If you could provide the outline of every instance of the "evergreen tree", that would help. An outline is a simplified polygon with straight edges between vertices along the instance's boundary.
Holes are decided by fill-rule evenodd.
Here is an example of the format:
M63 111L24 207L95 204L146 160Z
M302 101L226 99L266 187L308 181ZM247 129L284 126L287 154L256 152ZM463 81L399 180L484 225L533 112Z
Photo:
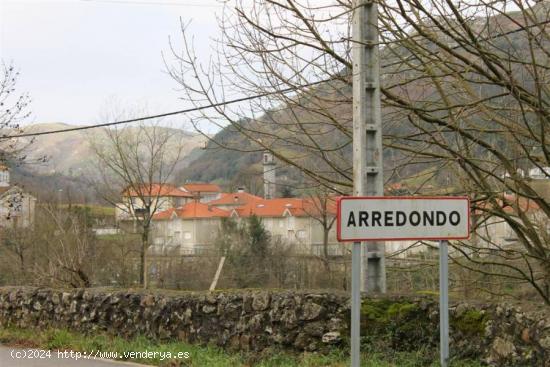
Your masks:
M271 253L271 238L269 233L264 227L260 218L254 215L249 217L240 225L234 220L230 218L223 219L220 231L218 235L217 245L225 256L230 268L231 276L236 286L242 288L261 287L266 285L269 277L269 264L268 259Z

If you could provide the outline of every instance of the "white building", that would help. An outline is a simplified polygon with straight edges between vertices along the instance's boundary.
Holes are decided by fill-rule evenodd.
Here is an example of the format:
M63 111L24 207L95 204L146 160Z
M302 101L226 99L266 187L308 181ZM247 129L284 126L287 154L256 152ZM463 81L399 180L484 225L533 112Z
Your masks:
M206 183L185 183L180 189L187 193L191 194L195 198L204 203L219 199L221 198L222 190L218 185Z
M536 179L550 179L550 167L546 167L538 168L540 167L536 167L529 170L529 178Z
M0 165L0 228L28 228L34 224L36 198L24 191L19 187L10 183L10 174L9 170L6 166Z
M309 198L288 198L266 199L241 191L236 193L222 193L220 199L211 201L207 203L191 202L179 208L172 208L154 215L153 241L158 251L175 246L180 246L182 254L189 253L198 253L206 249L211 248L218 234L222 218L230 217L238 221L253 215L260 217L265 228L271 235L274 240L283 243L296 245L295 252L310 255L322 256L325 252L323 247L325 231L328 239L328 253L332 256L344 254L345 245L338 242L336 238L336 226L334 222L335 213L335 202L332 200L325 213ZM326 231L321 223L324 215L327 220Z
M173 185L165 183L163 184L153 183L151 184L144 184L136 188L126 188L122 194L122 202L116 205L115 212L116 221L132 220L141 218L148 205L149 209L157 213L172 208L179 207L193 200L193 195Z
M172 208L154 215L152 232L153 242L152 252L156 254L171 253L178 253L182 255L197 254L212 248L212 244L216 239L221 223L221 219L230 216L231 212L203 203L197 201L195 202L190 202L178 208Z

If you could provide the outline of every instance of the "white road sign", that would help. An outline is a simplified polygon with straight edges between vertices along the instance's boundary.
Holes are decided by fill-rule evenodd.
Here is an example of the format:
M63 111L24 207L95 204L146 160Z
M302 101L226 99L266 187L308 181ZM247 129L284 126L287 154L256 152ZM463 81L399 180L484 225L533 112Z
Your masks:
M465 197L341 197L338 202L337 227L338 241L400 240L422 240L465 239L469 237L470 221L469 199Z

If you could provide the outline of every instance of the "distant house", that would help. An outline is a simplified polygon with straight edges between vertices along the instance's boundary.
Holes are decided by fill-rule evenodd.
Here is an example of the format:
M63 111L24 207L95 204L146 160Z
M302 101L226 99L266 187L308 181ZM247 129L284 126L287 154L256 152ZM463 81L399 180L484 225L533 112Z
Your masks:
M187 183L180 188L187 193L191 194L201 202L208 202L219 199L221 196L222 189L218 185L207 183Z
M540 180L546 179L550 179L550 167L536 167L529 170L529 178Z
M489 216L488 218L486 213L480 212L472 214L472 221L476 223L477 229L472 235L470 242L478 248L495 249L512 245L518 243L517 234L508 223L502 218L495 216ZM520 212L524 216L542 231L550 231L550 226L547 217L543 214L539 207L534 201L508 194L504 196L503 200L498 200L502 210L513 218L517 218ZM511 203L511 205L505 204L502 202Z
M3 165L0 165L0 227L5 229L10 228L28 228L34 224L36 198L31 195L16 185L11 185L9 168Z
M233 193L221 193L220 198L216 200L209 202L210 205L218 207L222 209L229 210L245 206L254 204L255 203L259 203L265 199L258 196L250 194L241 189L237 192Z
M127 187L122 193L122 202L117 205L115 209L115 214L117 221L138 219L143 216L143 211L147 210L147 205L156 212L160 212L170 208L179 207L193 200L194 196L188 192L171 184L165 184L154 183L150 184L143 184L138 187Z
M239 218L244 218L254 215L261 218L264 226L271 234L273 239L283 242L295 244L297 247L295 251L305 254L322 255L322 250L324 230L318 218L323 215L332 218L336 216L336 209L335 202L327 206L325 213L320 210L320 206L315 204L312 198L277 198L275 199L265 199L247 204L232 210L232 217ZM328 233L329 255L340 255L343 249L336 239L336 225L332 225Z
M186 203L183 207L169 209L154 215L153 240L153 253L175 252L170 251L175 248L177 252L183 255L188 254L196 254L210 248L215 240L221 223L221 218L230 216L230 211L222 209L196 201Z
M277 241L296 245L295 251L304 254L323 255L324 230L320 222L316 219L321 215L326 215L332 218L336 215L336 209L334 203L329 206L326 213L320 213L319 208L310 198L288 198L266 199L241 191L234 193L222 193L220 198L207 203L191 202L179 208L172 208L159 213L154 216L153 242L159 252L174 246L180 246L182 254L189 254L200 253L206 249L211 248L218 234L222 218L230 217L238 221L253 215L261 218L264 226L271 234L273 239ZM336 227L334 224L328 232L329 255L341 255L345 247L338 243L336 237Z

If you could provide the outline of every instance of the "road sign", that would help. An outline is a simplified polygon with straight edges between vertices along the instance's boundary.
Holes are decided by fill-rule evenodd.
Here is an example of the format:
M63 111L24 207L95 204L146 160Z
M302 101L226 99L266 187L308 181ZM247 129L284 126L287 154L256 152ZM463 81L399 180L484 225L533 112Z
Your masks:
M375 241L392 240L402 241L409 240L440 240L440 359L442 367L447 367L449 359L449 322L448 299L448 239L465 239L469 237L470 223L469 198L465 197L343 197L337 201L337 235L339 241L354 241L352 261L359 257L360 241L377 240ZM358 286L354 282L358 275L352 275L352 325L359 322L360 295ZM351 365L359 366L358 345L353 349L353 343L357 344L360 340L356 325L356 330L352 335L352 355L356 352ZM359 269L357 264L351 271Z
M470 222L469 199L465 197L343 197L338 200L337 209L337 235L339 241L349 241L353 242L375 240L432 240L465 239L469 237Z

